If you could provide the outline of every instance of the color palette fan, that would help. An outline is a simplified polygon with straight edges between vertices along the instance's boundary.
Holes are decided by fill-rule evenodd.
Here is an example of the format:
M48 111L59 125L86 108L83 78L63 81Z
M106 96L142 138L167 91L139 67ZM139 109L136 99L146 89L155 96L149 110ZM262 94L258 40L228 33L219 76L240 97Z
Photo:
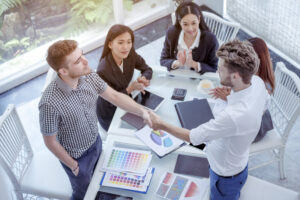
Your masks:
M155 169L153 168L149 168L144 176L139 176L126 173L114 173L106 172L103 177L100 183L100 185L105 186L112 187L139 192L146 193L149 187L150 182Z
M150 151L146 151L138 150L123 148L117 148L115 147L110 150L109 156L105 158L104 164L102 169L103 171L120 172L127 172L136 174L143 175L145 174L149 166L152 156Z

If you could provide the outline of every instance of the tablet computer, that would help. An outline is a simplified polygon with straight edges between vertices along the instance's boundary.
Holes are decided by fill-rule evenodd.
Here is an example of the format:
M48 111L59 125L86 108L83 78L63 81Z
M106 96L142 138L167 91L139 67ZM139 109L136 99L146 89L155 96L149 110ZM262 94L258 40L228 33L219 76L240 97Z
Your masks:
M140 104L156 112L161 105L165 99L164 98L153 93L149 91L145 90L145 94L141 93L141 92L137 94L134 98L135 101Z

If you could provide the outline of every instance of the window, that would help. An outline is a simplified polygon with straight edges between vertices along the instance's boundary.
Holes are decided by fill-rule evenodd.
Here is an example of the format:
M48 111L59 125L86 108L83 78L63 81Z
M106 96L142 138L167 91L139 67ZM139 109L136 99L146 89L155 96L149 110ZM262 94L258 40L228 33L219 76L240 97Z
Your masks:
M1 0L0 11L0 93L13 87L38 75L47 71L48 67L45 61L46 52L48 47L56 40L68 38L77 40L85 52L87 52L102 45L104 41L107 31L112 24L119 23L123 23L135 29L153 21L170 13L169 4L170 0L69 0L53 0L49 1L45 0Z
M281 1L275 1L269 0L265 1L255 0L250 1L248 0L227 0L227 13L233 18L247 28L270 43L275 47L280 50L291 58L295 61L299 63L300 61L300 23L299 19L300 15L300 1L291 0Z

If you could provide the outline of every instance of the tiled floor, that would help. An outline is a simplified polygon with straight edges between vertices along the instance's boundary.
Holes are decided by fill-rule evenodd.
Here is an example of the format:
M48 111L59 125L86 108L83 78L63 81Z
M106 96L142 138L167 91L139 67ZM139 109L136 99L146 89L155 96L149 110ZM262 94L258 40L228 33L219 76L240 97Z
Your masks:
M26 130L30 131L30 137L35 149L43 148L43 143L39 132L37 103L41 93L40 92L44 84L46 75L44 74L19 86L7 92L0 94L0 114L2 114L8 104L16 104ZM299 146L300 138L300 120L299 118L290 135L287 145L285 156L285 163L287 179L283 180L279 180L279 171L276 163L250 172L250 174L281 186L289 188L296 191L300 191L300 161L299 157L300 153L300 144ZM141 54L149 65L159 65L160 50L163 45L163 37L167 28L171 23L170 17L166 17L159 20L136 31L135 32L136 41L135 46L139 54ZM97 67L98 61L102 51L102 47L86 54L87 59L89 60L90 66L94 69ZM271 51L271 56L274 63L280 61L284 61L288 68L294 71L300 76L300 71L272 52ZM242 31L240 31L237 37L243 40L250 37ZM267 155L256 159L251 160L249 164L250 166L261 160L266 159Z

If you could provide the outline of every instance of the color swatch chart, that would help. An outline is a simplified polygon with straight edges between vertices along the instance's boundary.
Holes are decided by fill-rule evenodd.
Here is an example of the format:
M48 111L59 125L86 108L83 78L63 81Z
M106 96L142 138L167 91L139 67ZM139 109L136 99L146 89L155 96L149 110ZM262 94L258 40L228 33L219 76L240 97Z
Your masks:
M106 172L100 184L100 185L125 189L142 192L146 192L150 183L152 176L154 172L154 168L148 168L147 173L143 176L132 175L127 173L110 173Z
M161 197L171 200L183 200L181 199L190 200L197 200L202 199L201 197L205 196L209 190L209 180L207 179L198 179L186 176L182 176L174 173L166 172L166 173L163 177L157 189L156 194Z
M151 152L149 151L144 151L131 149L121 148L112 148L111 151L110 156L105 159L103 170L106 171L128 172L134 173L136 174L145 175L146 172L148 168L152 158Z

